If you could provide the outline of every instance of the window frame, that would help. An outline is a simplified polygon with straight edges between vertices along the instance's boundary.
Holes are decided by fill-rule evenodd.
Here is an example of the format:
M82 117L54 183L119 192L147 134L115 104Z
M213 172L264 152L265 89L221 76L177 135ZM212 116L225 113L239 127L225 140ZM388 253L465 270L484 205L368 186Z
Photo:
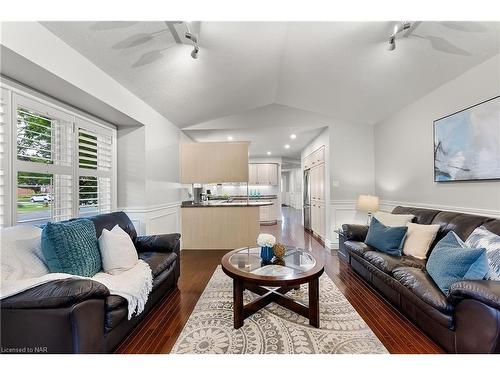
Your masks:
M77 123L83 123L101 133L105 133L111 137L111 169L108 175L111 181L111 194L110 211L115 211L117 206L117 131L115 126L107 123L97 121L90 117L85 115L80 112L72 111L42 97L29 93L0 81L0 87L3 96L7 95L7 125L5 131L6 142L5 147L7 169L4 173L5 190L6 194L5 198L4 227L23 224L18 222L17 196L18 172L31 172L70 175L72 180L71 199L71 218L79 217L79 184L78 139ZM64 166L18 160L17 155L17 111L19 107L32 111L49 118L65 121L71 127L73 145L72 152L71 166ZM53 220L53 214L48 221Z

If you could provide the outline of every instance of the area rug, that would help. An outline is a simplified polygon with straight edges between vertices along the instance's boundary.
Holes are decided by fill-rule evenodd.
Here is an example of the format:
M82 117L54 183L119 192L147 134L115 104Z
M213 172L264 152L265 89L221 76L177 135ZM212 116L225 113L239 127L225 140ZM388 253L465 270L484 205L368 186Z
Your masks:
M232 279L225 275L219 265L214 273L170 353L211 354L336 354L387 353L386 349L327 275L323 274L320 279L320 329L309 326L307 319L274 303L245 319L243 327L237 330L233 328L232 297ZM298 290L289 291L287 295L308 304L307 283ZM249 291L245 291L244 298L246 303L258 297Z

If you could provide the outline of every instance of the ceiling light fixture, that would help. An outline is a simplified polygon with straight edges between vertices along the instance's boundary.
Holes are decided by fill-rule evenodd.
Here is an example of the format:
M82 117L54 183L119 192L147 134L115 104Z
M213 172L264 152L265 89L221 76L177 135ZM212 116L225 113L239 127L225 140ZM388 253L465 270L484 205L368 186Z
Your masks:
M409 22L403 21L404 22L397 23L394 27L393 34L390 36L388 50L392 51L396 49L396 38L397 34L409 29L413 25Z
M290 137L291 139L295 139L298 137L294 134L291 134Z
M227 139L228 141L232 141L233 139L233 137L232 136L228 136Z
M267 155L272 155L272 152L271 151L267 151Z
M289 149L290 147L290 145L288 144L286 144L284 145L285 149Z

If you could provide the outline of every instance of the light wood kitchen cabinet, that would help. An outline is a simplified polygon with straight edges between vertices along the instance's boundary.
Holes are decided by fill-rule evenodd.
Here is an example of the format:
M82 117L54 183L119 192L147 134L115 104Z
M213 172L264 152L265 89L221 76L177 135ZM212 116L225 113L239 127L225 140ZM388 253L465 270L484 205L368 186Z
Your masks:
M259 163L261 164L249 164L249 185L271 185L275 186L278 185L278 164Z
M196 208L190 207L181 209L182 223L182 239L183 249L233 249L248 246L255 246L257 237L260 232L259 215L259 211L262 207L230 207L206 207Z
M249 181L248 148L249 142L194 142L194 143L181 143L181 183L212 183L235 182L245 182Z

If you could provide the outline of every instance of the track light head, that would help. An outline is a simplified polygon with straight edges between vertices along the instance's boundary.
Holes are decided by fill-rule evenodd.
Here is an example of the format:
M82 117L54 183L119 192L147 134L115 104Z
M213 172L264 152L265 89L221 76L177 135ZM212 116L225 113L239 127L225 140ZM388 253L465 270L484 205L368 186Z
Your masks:
M191 57L194 59L197 59L198 57L199 49L198 45L197 47L196 45L191 53Z
M186 32L185 35L186 38L190 40L195 44L197 43L197 36L189 32Z
M388 50L391 51L392 51L396 49L395 36L391 36L390 40L389 38L389 43Z

